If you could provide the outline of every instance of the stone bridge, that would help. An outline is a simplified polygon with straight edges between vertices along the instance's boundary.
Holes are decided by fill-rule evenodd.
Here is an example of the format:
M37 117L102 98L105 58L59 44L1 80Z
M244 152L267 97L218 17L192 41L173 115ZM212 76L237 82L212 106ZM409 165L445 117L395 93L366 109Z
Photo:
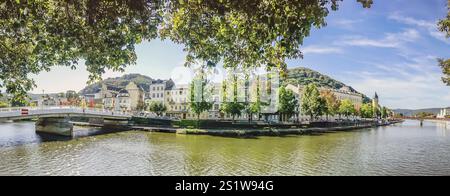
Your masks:
M65 136L73 136L73 123L71 122L71 118L79 117L88 118L90 123L103 126L120 127L127 126L132 116L131 114L114 112L98 109L87 109L68 107L38 108L4 108L0 109L0 122L5 122L17 120L21 120L36 119L36 132L40 132Z

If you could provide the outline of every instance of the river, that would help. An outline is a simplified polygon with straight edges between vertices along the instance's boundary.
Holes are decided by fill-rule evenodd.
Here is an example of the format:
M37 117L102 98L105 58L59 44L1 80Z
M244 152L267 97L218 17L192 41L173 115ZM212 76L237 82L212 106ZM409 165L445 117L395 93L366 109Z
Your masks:
M419 121L407 121L403 123L391 126L347 132L329 133L323 135L249 138L245 139L207 136L185 135L132 131L76 138L71 140L57 140L37 135L34 131L34 124L30 122L0 124L0 175L450 175L450 128L443 123L425 122L421 127Z

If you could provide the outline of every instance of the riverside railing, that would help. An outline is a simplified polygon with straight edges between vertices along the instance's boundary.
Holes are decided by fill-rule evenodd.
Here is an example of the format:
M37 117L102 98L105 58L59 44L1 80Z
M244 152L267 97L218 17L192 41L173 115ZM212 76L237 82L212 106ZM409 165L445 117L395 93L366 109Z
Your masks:
M52 114L81 114L98 115L103 116L126 117L131 117L132 115L128 113L124 112L119 112L102 109L94 108L84 108L64 106L65 107L44 107L46 108L38 107L31 107L9 108L0 108L0 117L11 117L32 116Z

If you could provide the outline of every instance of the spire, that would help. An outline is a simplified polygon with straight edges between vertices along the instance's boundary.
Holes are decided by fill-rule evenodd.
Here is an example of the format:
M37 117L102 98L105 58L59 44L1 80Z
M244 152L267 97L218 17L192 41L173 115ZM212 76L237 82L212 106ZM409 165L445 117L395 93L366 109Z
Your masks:
M375 94L374 99L378 99L379 98L377 93L375 91Z

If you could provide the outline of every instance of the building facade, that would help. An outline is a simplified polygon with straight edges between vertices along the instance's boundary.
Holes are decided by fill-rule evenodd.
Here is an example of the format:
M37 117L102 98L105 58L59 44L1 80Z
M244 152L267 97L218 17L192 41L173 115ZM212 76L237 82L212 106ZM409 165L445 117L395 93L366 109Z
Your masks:
M445 108L441 109L440 113L437 115L437 119L438 118L442 119L450 117L450 106L449 108Z
M164 103L165 101L165 94L167 90L171 90L173 88L174 84L172 80L155 80L149 86L148 94L147 96L147 100L150 100L154 102L159 102Z
M351 91L348 87L345 87L338 90L332 89L323 88L319 88L319 91L323 92L329 90L336 96L337 100L341 101L346 100L350 100L355 107L356 109L361 108L361 107L363 103L363 95L361 94L356 93L352 92ZM286 89L290 90L294 93L297 100L298 100L299 106L296 111L301 115L298 116L306 118L308 117L303 115L301 113L302 98L304 87L305 86L299 85L297 86L289 84L286 87Z
M103 108L108 110L120 112L124 112L141 111L145 109L145 105L144 100L145 92L143 89L133 82L130 82L125 89L121 89L114 87L103 85L101 90L99 94L103 97L102 100Z

